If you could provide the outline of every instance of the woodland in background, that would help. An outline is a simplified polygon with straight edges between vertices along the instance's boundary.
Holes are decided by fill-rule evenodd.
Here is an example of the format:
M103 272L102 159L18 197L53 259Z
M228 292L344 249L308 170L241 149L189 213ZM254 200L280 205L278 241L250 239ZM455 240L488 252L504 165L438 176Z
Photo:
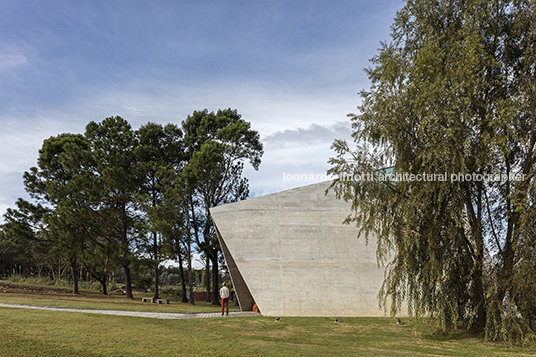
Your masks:
M3 275L46 276L59 281L68 270L74 294L78 294L78 279L98 281L105 295L111 277L124 284L127 298L132 298L132 286L146 288L149 269L153 271L151 279L155 298L159 297L161 262L174 260L178 263L178 274L184 301L193 295L195 280L192 264L193 254L198 252L205 260L205 286L208 301L218 304L218 285L221 280L220 266L224 265L214 227L211 222L209 208L247 198L249 191L247 179L241 175L246 162L258 169L263 151L258 135L235 109L218 110L215 114L205 109L188 116L181 125L148 123L135 130L120 116L106 118L101 123L89 122L84 134L63 133L45 140L38 156L37 165L24 174L24 185L33 201L17 200L15 208L7 210L0 232L0 265Z

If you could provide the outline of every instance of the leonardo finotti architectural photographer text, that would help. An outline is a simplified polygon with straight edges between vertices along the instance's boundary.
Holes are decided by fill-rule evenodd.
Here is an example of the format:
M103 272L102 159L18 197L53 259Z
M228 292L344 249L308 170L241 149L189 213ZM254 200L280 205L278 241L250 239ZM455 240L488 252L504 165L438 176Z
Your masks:
M420 174L411 174L406 172L402 173L395 173L369 172L370 173L354 174L344 174L339 177L343 181L404 181L413 182L426 181L430 182L439 181L443 182L450 181L451 183L468 181L481 182L499 182L504 183L508 181L523 181L526 175L517 173L515 174L479 174L475 173L469 174L458 173L452 174L448 174L447 172L430 174L426 173Z
M288 181L311 182L319 182L324 181L333 180L338 177L332 175L322 174L288 174L284 172L283 173L283 181Z

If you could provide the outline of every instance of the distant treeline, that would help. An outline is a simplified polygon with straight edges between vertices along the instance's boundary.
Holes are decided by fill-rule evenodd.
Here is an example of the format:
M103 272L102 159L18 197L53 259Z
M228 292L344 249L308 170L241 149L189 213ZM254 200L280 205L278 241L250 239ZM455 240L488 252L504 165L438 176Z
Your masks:
M249 191L248 180L241 175L246 162L258 169L264 151L258 135L236 110L227 109L210 112L206 109L192 112L179 126L175 124L162 125L150 122L134 130L126 120L118 116L106 118L101 123L89 122L84 134L63 133L46 139L38 153L37 166L24 173L24 185L32 200L18 199L16 207L7 210L0 231L0 265L2 275L48 276L52 279L61 279L68 271L73 287L73 293L77 294L79 279L98 281L104 294L112 274L124 284L127 298L132 298L132 285L146 285L149 270L155 297L159 294L159 266L166 260L177 261L177 274L184 300L188 289L193 294L195 275L192 266L193 253L200 253L204 260L206 275L203 280L209 301L218 304L218 284L221 279L220 266L224 266L216 233L211 221L209 209L214 206L247 198Z

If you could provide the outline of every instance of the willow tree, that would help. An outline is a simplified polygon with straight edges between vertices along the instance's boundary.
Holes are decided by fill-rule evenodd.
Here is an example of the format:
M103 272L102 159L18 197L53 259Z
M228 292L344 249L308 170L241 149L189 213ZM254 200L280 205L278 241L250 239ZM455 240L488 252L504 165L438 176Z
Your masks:
M485 331L489 339L519 339L534 333L536 304L532 298L536 292L535 273L534 173L536 133L535 53L536 33L534 1L441 0L411 0L395 15L391 43L383 43L367 72L372 88L361 92L362 102L359 115L350 115L353 125L356 150L343 140L336 140L333 145L337 155L331 159L330 173L340 175L331 188L341 197L352 202L352 213L346 221L358 225L363 233L377 236L377 256L387 267L384 283L379 294L381 305L395 315L405 303L414 316L431 315L436 317L444 330L462 324ZM377 170L394 164L393 176Z

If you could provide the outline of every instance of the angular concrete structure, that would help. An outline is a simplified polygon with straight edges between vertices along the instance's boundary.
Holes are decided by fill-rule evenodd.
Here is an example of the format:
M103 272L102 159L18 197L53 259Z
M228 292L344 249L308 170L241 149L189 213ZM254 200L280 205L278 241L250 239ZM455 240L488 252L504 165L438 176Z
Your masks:
M264 316L385 316L379 308L377 296L383 280L384 269L378 267L375 254L376 244L375 239L370 239L368 246L363 238L358 238L358 229L353 225L345 225L341 222L350 214L350 204L336 198L332 191L326 196L325 191L331 182L324 182L216 207L210 210L217 230L220 242L242 310L251 310L253 299Z

